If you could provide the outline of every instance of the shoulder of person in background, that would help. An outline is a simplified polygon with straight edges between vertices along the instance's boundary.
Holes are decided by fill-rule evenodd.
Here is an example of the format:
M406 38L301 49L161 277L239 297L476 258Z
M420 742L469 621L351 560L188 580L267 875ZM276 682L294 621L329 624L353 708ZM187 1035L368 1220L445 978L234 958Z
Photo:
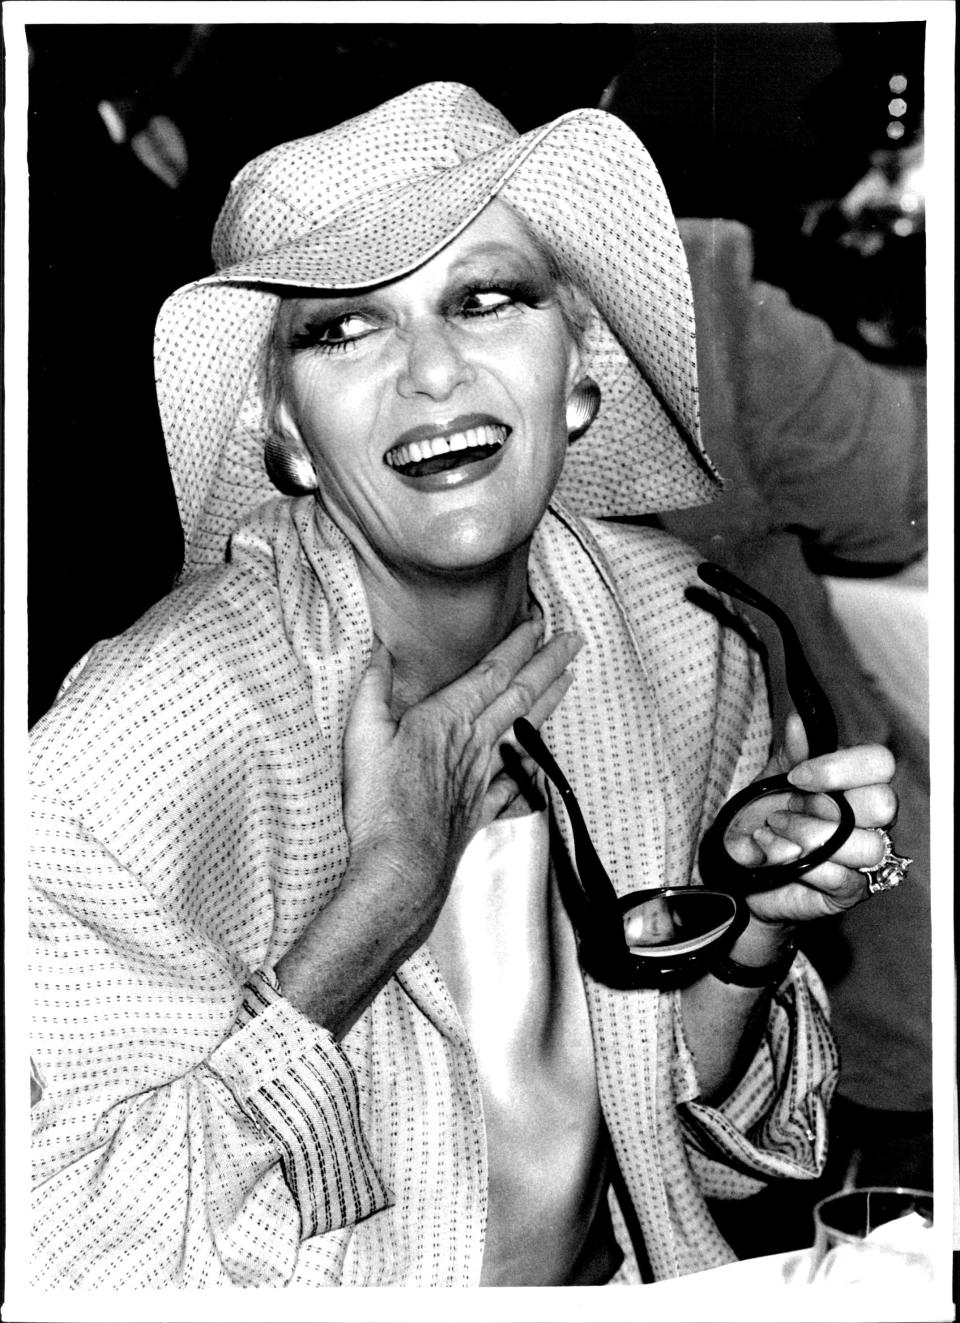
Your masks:
M690 269L697 318L700 388L706 449L732 483L748 484L762 501L767 526L798 532L810 564L821 572L874 575L889 574L918 559L926 550L926 444L922 378L872 363L836 339L825 321L797 309L784 291L753 278L753 237L748 227L734 220L685 218L678 222Z

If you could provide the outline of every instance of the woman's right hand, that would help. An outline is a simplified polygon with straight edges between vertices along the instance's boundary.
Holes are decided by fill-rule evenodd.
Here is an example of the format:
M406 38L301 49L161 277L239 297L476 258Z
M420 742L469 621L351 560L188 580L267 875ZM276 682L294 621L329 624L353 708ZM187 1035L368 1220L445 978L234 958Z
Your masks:
M350 864L336 895L276 967L285 995L319 1023L341 1037L400 964L425 941L444 902L460 859L474 832L494 819L518 792L516 783L504 766L500 747L513 744L512 723L522 715L537 728L554 711L573 680L567 669L582 644L576 634L558 634L542 645L542 621L525 621L460 678L395 717L391 713L392 663L386 648L377 643L353 705L344 737L344 816L350 843Z
M403 871L425 879L420 885L411 877L407 885L412 893L420 892L417 904L428 930L443 898L433 894L437 884L445 892L465 847L477 829L493 820L517 792L517 785L504 767L500 749L505 741L512 744L512 723L521 715L538 727L557 706L573 679L566 669L581 645L575 634L559 634L541 647L542 620L524 622L462 677L405 711L398 721L391 715L392 661L385 647L378 641L354 702L344 739L344 813L353 859L370 851L391 857Z

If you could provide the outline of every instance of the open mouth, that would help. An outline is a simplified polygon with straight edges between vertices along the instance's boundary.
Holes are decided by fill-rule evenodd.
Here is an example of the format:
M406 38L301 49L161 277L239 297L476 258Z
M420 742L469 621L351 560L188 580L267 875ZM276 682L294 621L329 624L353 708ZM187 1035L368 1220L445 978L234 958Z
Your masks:
M395 446L384 455L384 463L407 477L418 478L466 467L491 457L502 448L510 432L510 427L500 424L485 424L447 435L440 435Z

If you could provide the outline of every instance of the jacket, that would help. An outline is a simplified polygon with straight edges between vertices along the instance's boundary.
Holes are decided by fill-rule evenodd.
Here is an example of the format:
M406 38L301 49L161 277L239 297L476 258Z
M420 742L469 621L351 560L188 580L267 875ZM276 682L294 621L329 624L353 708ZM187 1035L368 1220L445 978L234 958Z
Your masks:
M33 736L32 932L36 987L32 1050L45 1088L34 1110L34 1268L40 1285L474 1285L483 1252L486 1152L476 1067L448 992L426 947L402 965L341 1044L303 1016L278 993L271 968L337 887L348 860L340 793L342 731L372 643L369 618L352 551L311 499L269 501L234 534L229 564L191 579L121 637L98 644ZM696 883L697 840L723 801L758 772L768 756L769 728L760 662L739 632L686 598L696 561L665 532L578 520L554 505L533 538L529 580L551 631L575 627L586 640L575 682L545 732L575 784L600 852L619 888ZM664 1279L731 1260L704 1199L749 1195L771 1177L813 1177L824 1161L826 1111L838 1070L821 985L801 956L772 1003L765 1035L752 1065L722 1107L701 1104L675 992L617 992L585 979L602 1107L626 1194L611 1198L628 1281L640 1278L627 1226L638 1223L653 1276Z

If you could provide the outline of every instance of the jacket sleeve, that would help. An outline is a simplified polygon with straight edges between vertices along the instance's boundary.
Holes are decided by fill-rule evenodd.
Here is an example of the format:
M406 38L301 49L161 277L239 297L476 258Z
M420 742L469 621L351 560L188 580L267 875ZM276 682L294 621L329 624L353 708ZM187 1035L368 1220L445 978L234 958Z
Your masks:
M34 803L33 874L30 908L35 1007L31 1047L41 1094L31 1113L34 1136L33 1262L36 1285L49 1287L257 1285L285 1283L292 1276L303 1239L355 1223L391 1202L364 1139L357 1079L342 1047L285 1001L266 970L252 972L202 925L173 912L59 804L39 794Z
M825 322L795 306L785 291L755 278L752 236L746 226L726 220L683 220L679 224L691 271L700 346L698 363L707 447L720 468L743 488L756 486L768 528L790 529L800 537L809 560L822 572L889 574L921 556L926 548L926 422L923 378L873 363L837 340Z
M750 348L745 360L747 429L754 448L749 460L781 527L799 530L810 562L821 571L890 573L923 555L926 545L926 450L921 388L902 375L866 360L853 349L836 341L824 323L794 307L780 290L757 281L751 288Z
M773 1178L813 1178L821 1172L826 1157L828 1109L838 1080L839 1058L829 1024L828 1004L820 979L804 956L799 955L770 1005L765 1030L752 1062L730 1094L716 1107L701 1103L694 1061L685 1037L679 991L668 996L670 1026L664 1038L670 1044L673 1089L687 1155L705 1197L740 1198L757 1191ZM766 763L769 734L766 692L756 653L750 650L751 698L745 710L746 725L734 742L739 751L735 758L722 760L729 771L721 803L758 776ZM711 805L701 829L705 828L715 808Z
M789 975L772 1000L762 1041L749 1067L731 1093L719 1105L709 1106L700 1101L695 1065L684 1035L678 996L673 1003L674 1087L688 1157L704 1196L711 1198L740 1198L756 1192L770 1179L812 1179L821 1173L826 1159L828 1109L838 1079L839 1059L829 1025L828 1008L820 980L806 958L798 954Z

